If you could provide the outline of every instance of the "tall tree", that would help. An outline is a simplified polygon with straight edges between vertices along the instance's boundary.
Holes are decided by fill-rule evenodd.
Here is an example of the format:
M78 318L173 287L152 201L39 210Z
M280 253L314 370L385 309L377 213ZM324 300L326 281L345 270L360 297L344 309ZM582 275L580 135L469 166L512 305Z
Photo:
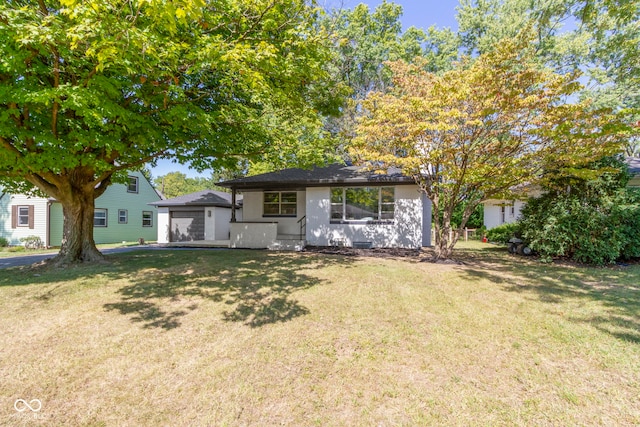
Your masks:
M16 191L39 190L62 203L65 220L61 250L55 261L59 263L102 260L93 240L94 201L113 182L126 178L125 170L137 168L160 157L172 157L202 169L236 165L238 158L266 156L299 151L308 141L298 136L317 133L321 126L320 113L337 113L339 106L326 67L331 55L326 46L327 37L315 26L320 13L311 0L175 0L170 2L149 0L7 0L0 7L0 182Z
M541 170L553 170L556 174L575 173L577 166L616 151L629 130L607 111L592 110L587 101L570 105L565 100L581 88L573 75L561 75L539 67L528 39L505 39L493 50L480 56L476 61L460 63L456 68L441 75L425 72L426 64L408 64L401 61L389 64L394 74L394 87L391 93L372 93L364 104L369 113L359 127L360 135L353 149L354 156L364 161L373 161L372 167L397 165L413 177L433 203L436 259L444 259L450 256L461 231L477 205L488 199L507 197L513 187L523 182L536 183L541 179ZM457 206L462 204L464 208L460 222L453 231L451 221Z
M335 10L323 20L324 27L331 36L336 54L333 71L350 88L351 96L340 118L327 120L327 128L346 143L354 137L357 118L362 112L361 102L371 91L385 91L392 83L392 75L385 61L403 60L409 62L415 57L424 55L426 50L434 70L447 67L458 51L457 38L450 30L439 30L431 27L427 34L421 29L413 27L403 31L400 19L403 12L402 6L385 0L372 11L367 4L360 4L352 9Z
M155 187L167 198L172 198L207 189L211 189L213 185L212 181L206 178L201 177L191 178L187 177L183 172L171 172L164 175L162 175L156 178L153 182Z
M640 122L640 90L640 25L640 0L549 0L534 2L527 0L462 0L457 17L462 44L467 54L476 55L492 50L503 37L514 37L523 27L528 27L535 36L532 41L536 48L538 60L542 65L552 67L559 72L583 71L582 81L586 85L580 96L593 99L596 105L629 112L629 123ZM628 155L640 155L640 141L636 138L631 138L624 147Z

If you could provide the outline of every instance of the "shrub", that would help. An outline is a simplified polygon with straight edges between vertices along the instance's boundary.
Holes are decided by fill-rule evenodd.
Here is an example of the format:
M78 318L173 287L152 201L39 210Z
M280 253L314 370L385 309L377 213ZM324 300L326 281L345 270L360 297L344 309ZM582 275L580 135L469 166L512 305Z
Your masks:
M6 247L10 244L9 243L8 239L4 237L0 237L0 247Z
M40 237L34 235L30 236L20 238L20 241L24 243L24 247L26 248L33 249L38 249L43 247L43 243Z
M597 179L580 181L576 180L565 186L558 186L537 199L531 199L523 209L520 221L522 235L532 249L540 253L542 260L549 261L554 257L566 257L582 263L601 265L615 262L619 258L640 257L640 197L636 191L624 187L626 180L624 176L608 173Z
M488 240L492 242L499 243L508 243L511 238L520 236L520 226L518 222L514 223L506 223L488 230L487 229L486 235Z

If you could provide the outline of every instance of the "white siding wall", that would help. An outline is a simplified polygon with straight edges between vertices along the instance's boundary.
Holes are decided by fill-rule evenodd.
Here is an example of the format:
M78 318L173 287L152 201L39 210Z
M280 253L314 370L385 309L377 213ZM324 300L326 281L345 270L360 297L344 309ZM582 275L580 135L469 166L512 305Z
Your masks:
M267 223L274 222L278 222L278 235L296 235L300 233L300 225L297 221L306 214L305 191L297 191L297 213L296 217L263 217L263 191L253 191L243 193L243 199L242 220L248 222L263 222Z
M0 236L4 237L8 240L10 245L21 245L20 238L31 236L38 236L45 245L47 242L47 207L48 201L46 198L34 197L28 197L24 195L17 195L5 194L0 203L0 207L2 214L0 228ZM34 206L34 228L24 227L20 227L12 228L12 206L28 206L30 205Z
M170 229L169 208L167 207L158 207L157 212L157 242L162 244L169 243L169 233Z
M314 246L330 246L333 239L340 239L349 247L355 242L371 242L374 247L418 248L422 246L422 215L423 209L421 195L416 185L395 186L395 220L393 224L330 224L330 187L307 188L307 227L306 236L307 244Z
M512 223L517 221L521 214L521 210L526 203L518 200L514 201L500 200L489 200L484 203L484 224L488 230L504 223ZM503 216L502 209L504 205L504 214Z

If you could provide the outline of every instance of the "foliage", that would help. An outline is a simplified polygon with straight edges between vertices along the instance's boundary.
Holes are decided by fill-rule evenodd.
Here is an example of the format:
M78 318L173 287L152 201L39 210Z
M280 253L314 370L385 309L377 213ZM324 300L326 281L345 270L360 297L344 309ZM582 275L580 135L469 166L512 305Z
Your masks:
M561 72L583 71L585 75L582 80L588 83L580 95L593 99L596 106L616 109L628 112L627 123L640 122L640 93L637 89L640 85L640 28L637 24L640 20L640 0L550 0L543 2L532 2L528 0L462 0L457 17L462 46L468 54L478 54L491 51L502 38L515 36L522 28L528 27L535 36L534 43L539 62ZM640 153L640 138L629 138L625 147L627 156Z
M493 228L487 230L486 235L487 239L492 242L499 243L508 243L510 239L521 236L520 225L517 221L513 223L505 223Z
M274 162L292 158L313 163L324 154L321 114L338 114L342 89L329 76L327 66L331 57L326 35L316 26L320 11L303 0L240 0L232 2L205 0L180 0L169 2L138 0L18 0L0 3L0 181L17 193L35 187L62 203L66 221L60 257L76 260L101 260L92 238L93 201L114 181L126 180L126 172L165 156L188 161L198 170L236 165L240 158L267 158Z
M25 248L32 249L38 249L43 248L44 244L40 238L41 237L34 235L30 235L32 236L28 236L20 238L20 241L23 242Z
M351 96L340 117L327 119L326 127L329 131L344 141L348 141L355 137L357 119L363 113L362 102L370 92L387 90L392 84L392 72L385 61L403 60L409 63L416 57L425 55L431 71L439 71L450 68L453 60L457 58L458 50L458 38L452 31L447 29L441 30L431 27L426 33L421 29L412 27L403 32L400 19L403 12L402 5L384 1L371 11L366 4L360 4L351 10L347 9L334 10L322 23L331 35L336 55L332 64L334 74L341 77L343 82L350 90Z
M638 192L624 187L629 177L623 172L607 172L597 179L585 180L567 178L555 182L555 186L539 198L531 199L522 210L521 225L523 235L530 247L540 253L543 259L548 261L555 257L567 257L579 262L599 265L611 263L621 258L625 259L640 256L640 198ZM607 160L603 163L613 166L625 167L621 160Z
M482 227L484 222L484 204L478 204L474 209L468 219L466 223L466 227L476 229ZM464 212L465 212L467 203L463 202L456 206L452 214L451 221L452 225L457 229L457 225L462 223Z
M4 237L0 237L0 247L6 247L10 244L9 243L8 239Z
M559 175L576 171L580 165L617 151L630 130L610 111L592 109L587 101L571 104L565 100L580 89L576 74L561 75L539 67L527 36L503 41L496 48L472 62L462 62L452 70L439 75L424 71L425 63L418 61L414 64L399 61L388 64L394 73L394 89L389 93L372 93L364 104L370 114L359 125L360 136L352 150L354 157L362 162L370 161L371 168L392 165L400 166L406 174L413 176L432 202L436 237L436 258L447 258L476 206L490 198L509 198L510 189L523 182L536 183L542 170L552 170ZM453 211L462 203L466 204L461 220L449 241Z
M160 176L154 180L154 185L166 198L172 198L212 188L214 182L204 177L189 178L184 173L178 172L170 172L170 173Z

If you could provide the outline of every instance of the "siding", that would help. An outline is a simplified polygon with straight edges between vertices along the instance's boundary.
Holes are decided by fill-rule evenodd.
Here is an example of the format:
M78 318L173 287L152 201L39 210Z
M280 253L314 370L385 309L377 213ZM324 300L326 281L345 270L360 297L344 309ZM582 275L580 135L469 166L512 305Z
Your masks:
M158 237L158 209L147 204L161 199L151 185L141 173L135 172L128 175L138 177L138 193L128 193L126 184L113 184L106 190L104 194L95 201L95 208L107 209L107 227L94 227L94 239L97 244L108 243L116 243L124 241L132 242L142 238L146 241L155 241ZM63 232L63 215L61 203L54 202L51 207L51 222L50 226L51 246L60 246ZM150 228L142 226L142 211L152 212L153 224ZM126 224L118 224L118 213L119 209L126 209L128 213L128 220Z
M31 197L23 195L12 195L7 193L3 195L0 201L0 236L4 237L8 240L10 245L21 245L20 239L29 236L38 236L45 244L47 237L47 226L46 221L47 207L48 199L39 197ZM24 227L12 228L12 206L34 206L34 228Z
M505 223L512 223L517 221L521 214L521 210L527 202L517 200L515 201L497 200L489 200L484 203L484 220L483 222L486 228L489 229L496 227ZM504 219L502 213L502 208L504 206L505 210ZM514 205L514 211L512 215L511 211L511 206Z

